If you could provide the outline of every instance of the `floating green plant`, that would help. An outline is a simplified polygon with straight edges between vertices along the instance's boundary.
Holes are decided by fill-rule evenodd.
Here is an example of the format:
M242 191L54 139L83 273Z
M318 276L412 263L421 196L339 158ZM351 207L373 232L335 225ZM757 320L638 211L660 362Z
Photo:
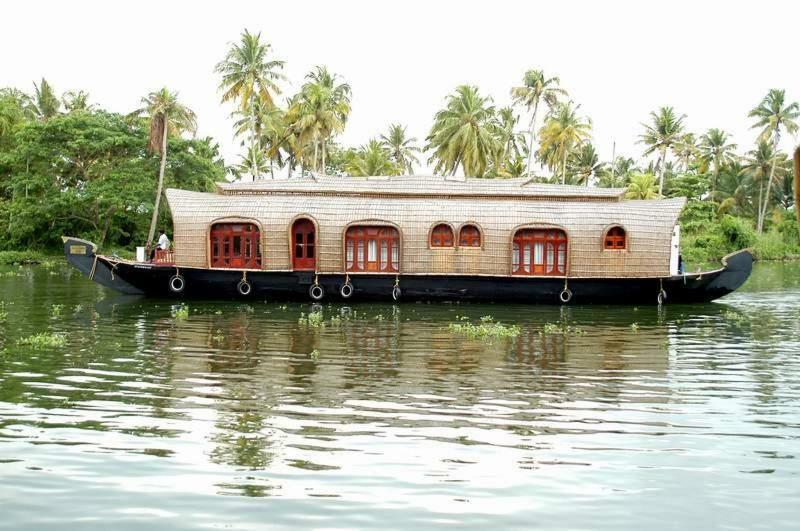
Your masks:
M460 322L450 324L448 329L454 332L465 335L471 338L477 338L481 339L488 338L510 338L517 337L520 333L520 328L515 325L505 325L499 322L495 322L491 316L485 316L480 319L479 323L468 323L465 317L458 318Z
M67 343L66 337L62 335L43 332L43 333L36 334L17 340L18 345L30 346L35 349L54 348L64 347Z
M171 315L173 319L180 320L186 320L189 316L190 310L187 304L182 304L175 306L171 307Z

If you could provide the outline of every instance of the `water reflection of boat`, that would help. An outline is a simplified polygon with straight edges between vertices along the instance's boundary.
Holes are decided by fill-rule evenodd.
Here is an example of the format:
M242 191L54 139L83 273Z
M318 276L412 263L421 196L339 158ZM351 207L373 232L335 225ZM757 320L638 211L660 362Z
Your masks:
M749 276L753 256L744 250L727 257L719 270L684 275L680 267L678 217L685 200L626 201L621 190L535 184L519 179L497 181L407 177L385 179L305 179L219 185L217 194L167 190L174 225L175 249L148 262L136 262L97 254L96 245L74 238L64 238L64 249L70 263L98 283L122 292L159 296L329 299L383 299L491 301L555 304L579 303L640 304L699 302L716 299L738 288Z

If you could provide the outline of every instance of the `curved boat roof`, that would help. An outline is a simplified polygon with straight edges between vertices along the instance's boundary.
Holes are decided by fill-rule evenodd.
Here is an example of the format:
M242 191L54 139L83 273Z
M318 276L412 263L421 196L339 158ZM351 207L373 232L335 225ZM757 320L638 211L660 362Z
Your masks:
M288 194L353 196L453 197L476 197L498 199L561 199L593 201L621 201L625 192L623 188L604 188L536 183L526 178L498 179L487 179L413 175L387 177L383 176L369 177L330 176L301 177L288 179L263 179L250 182L217 183L218 193L225 195L279 195Z

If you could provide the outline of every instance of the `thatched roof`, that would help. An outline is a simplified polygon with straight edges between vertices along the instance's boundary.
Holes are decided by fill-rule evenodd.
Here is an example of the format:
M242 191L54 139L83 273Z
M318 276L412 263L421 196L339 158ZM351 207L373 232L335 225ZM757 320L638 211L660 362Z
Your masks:
M219 193L226 195L277 194L292 194L378 196L433 197L475 197L499 199L517 199L536 198L602 201L620 201L626 190L617 188L599 188L579 186L532 183L526 178L502 179L451 178L440 176L405 176L353 177L323 176L288 179L267 179L250 182L222 183L217 184Z

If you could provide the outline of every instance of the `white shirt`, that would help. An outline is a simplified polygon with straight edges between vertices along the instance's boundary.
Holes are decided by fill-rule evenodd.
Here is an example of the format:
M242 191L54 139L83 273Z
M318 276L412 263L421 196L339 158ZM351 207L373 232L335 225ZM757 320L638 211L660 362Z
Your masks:
M163 233L159 236L157 244L157 248L162 250L166 250L169 248L170 242L168 238L165 233L164 235Z

